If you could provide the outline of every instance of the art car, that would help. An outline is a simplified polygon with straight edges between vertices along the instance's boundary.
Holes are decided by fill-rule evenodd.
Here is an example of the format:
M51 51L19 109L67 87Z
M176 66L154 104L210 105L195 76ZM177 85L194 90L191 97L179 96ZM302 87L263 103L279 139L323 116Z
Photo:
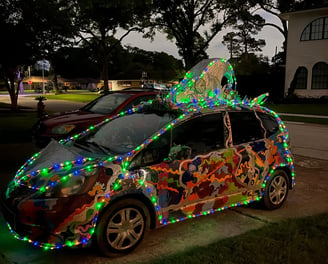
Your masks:
M290 149L287 129L277 114L261 105L268 95L262 95L253 99L240 99L236 90L234 73L230 63L222 58L202 61L189 71L178 85L174 86L168 95L119 113L80 133L59 142L53 141L45 148L31 158L19 169L1 197L2 210L10 231L16 238L47 249L54 249L95 243L104 255L125 254L136 248L142 240L146 232L150 229L196 217L211 214L232 207L259 201L269 210L281 207L295 183L294 161Z

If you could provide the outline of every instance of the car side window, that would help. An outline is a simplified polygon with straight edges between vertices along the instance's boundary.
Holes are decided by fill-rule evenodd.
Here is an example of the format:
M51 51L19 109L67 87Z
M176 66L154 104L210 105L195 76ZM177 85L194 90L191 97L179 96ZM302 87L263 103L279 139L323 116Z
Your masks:
M269 137L274 134L279 130L279 126L277 120L272 116L266 113L257 113L257 114L260 118L264 127L266 130L266 137Z
M171 130L167 131L156 140L152 142L144 149L133 158L130 165L130 169L134 169L138 168L155 164L158 164L164 161L168 157L170 149L170 144Z
M244 112L229 112L230 122L231 122L232 136L233 144L236 145L264 138L264 130L261 125L261 121L255 116L254 112L250 111Z
M225 145L223 143L224 139L222 117L221 113L217 113L215 114L210 114L196 117L181 124L173 129L173 134L172 143L178 145L187 146L191 148L191 154L192 156L200 154L204 154L209 152L223 147Z

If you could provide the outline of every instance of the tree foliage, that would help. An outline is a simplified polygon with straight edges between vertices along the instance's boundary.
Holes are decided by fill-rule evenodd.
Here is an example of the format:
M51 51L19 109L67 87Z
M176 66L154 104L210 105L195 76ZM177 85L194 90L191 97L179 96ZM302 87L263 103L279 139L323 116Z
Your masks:
M153 36L156 30L166 33L168 39L175 41L179 54L183 59L186 69L189 69L199 61L208 57L206 50L213 39L222 29L226 24L246 7L242 4L247 1L236 1L224 0L220 1L214 0L154 0L154 14L151 23L151 30L148 35Z
M155 52L147 51L134 47L128 47L128 52L131 61L130 66L127 70L125 74L132 73L134 78L139 78L142 76L142 72L146 72L148 79L165 81L169 81L173 79L177 79L182 78L185 72L183 68L182 61L175 58L174 57L163 52Z
M222 43L227 46L230 52L232 59L232 55L240 57L243 53L246 57L248 53L260 52L265 45L265 39L256 39L255 37L262 28L264 23L264 19L257 15L252 15L252 20L257 22L255 24L250 22L250 16L251 16L248 12L244 12L243 15L240 15L239 20L232 23L232 27L235 31L227 33L223 38Z
M92 78L99 78L99 70L98 66L92 58L89 50L79 47L65 47L60 49L56 53L56 57L52 60L53 66L57 69L56 73L60 75L61 77L66 78L81 78L85 77Z
M60 46L72 36L72 31L67 29L70 24L71 14L71 9L68 5L71 1L57 0L0 0L0 26L2 37L0 44L0 78L4 80L11 99L12 108L16 110L20 83L22 79L23 67L31 64L37 60L46 57L51 54Z
M137 30L141 31L143 23L147 20L151 5L151 0L113 0L109 1L99 0L79 0L77 7L77 23L80 29L80 33L79 36L84 47L88 47L93 50L97 60L102 66L102 77L104 80L104 89L108 91L108 79L109 71L108 66L110 62L111 55L116 45L119 45L121 40L133 30ZM115 35L120 28L126 30L124 34L117 39L116 40Z
M252 7L251 11L261 9L266 12L274 16L280 21L280 25L275 23L266 22L262 25L265 26L269 26L274 28L279 31L282 35L284 39L284 40L282 44L283 52L285 52L286 51L288 30L287 21L281 18L280 14L287 12L291 12L296 10L297 9L297 5L303 1L293 0L249 0L250 4ZM249 22L257 23L257 21L252 21L251 16Z

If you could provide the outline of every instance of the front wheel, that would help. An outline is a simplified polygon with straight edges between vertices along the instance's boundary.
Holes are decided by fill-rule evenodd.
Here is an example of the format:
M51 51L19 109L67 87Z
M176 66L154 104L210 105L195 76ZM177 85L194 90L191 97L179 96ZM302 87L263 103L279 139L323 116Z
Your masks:
M142 202L132 199L126 199L118 202L109 207L107 211L102 215L99 221L96 232L96 240L98 247L104 255L110 256L127 253L135 249L142 240L146 231L149 229L149 222L150 222L148 210Z
M289 188L288 179L288 177L285 171L281 170L276 170L267 183L265 189L265 191L263 199L264 206L268 209L273 210L271 209L276 209L282 206L287 197Z

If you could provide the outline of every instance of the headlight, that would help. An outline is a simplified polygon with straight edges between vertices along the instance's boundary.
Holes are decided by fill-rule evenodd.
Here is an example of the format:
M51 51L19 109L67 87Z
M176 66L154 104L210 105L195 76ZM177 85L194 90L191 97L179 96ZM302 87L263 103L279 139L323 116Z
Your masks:
M86 193L89 190L90 186L93 186L95 182L97 177L93 177L97 173L97 169L95 169L91 171L90 172L81 174L82 175L73 176L69 178L65 181L61 181L55 184L54 186L49 188L44 192L42 196L49 198L68 197L73 195Z
M66 125L63 125L57 126L51 129L51 133L54 134L58 134L62 135L67 134L75 128L77 126L70 124Z

